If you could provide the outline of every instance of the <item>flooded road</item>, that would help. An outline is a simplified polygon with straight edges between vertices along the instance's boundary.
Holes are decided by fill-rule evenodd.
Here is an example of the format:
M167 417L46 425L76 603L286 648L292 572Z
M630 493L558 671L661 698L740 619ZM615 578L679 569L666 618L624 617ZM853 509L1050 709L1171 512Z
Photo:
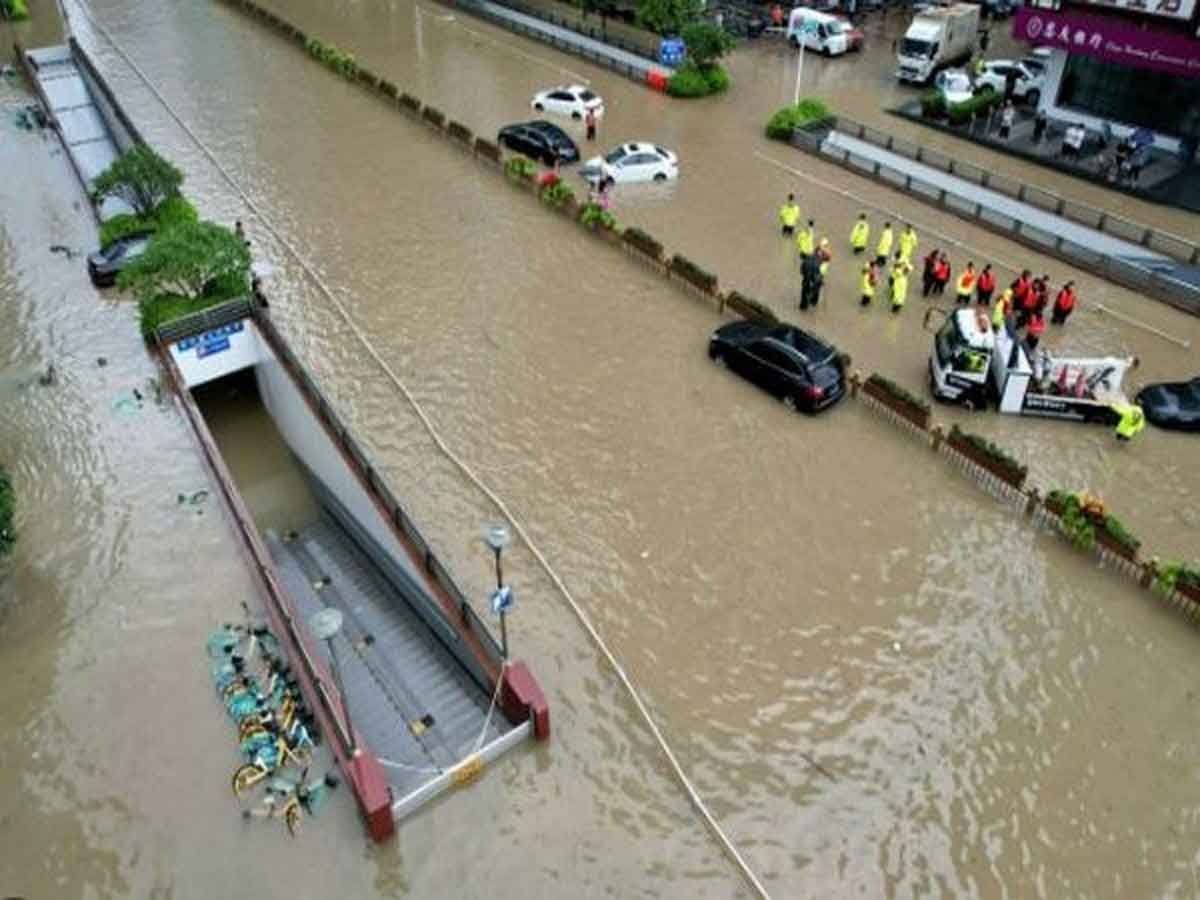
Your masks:
M512 507L637 681L701 791L776 896L1186 896L1195 893L1196 746L1195 633L1175 615L1007 512L855 403L800 421L706 361L703 348L716 317L662 281L555 218L435 137L332 77L234 11L207 3L144 7L112 0L91 6L173 105L340 299L422 403L447 441ZM281 834L241 830L225 792L227 729L210 697L199 651L205 632L248 587L217 515L184 518L212 532L187 563L168 564L196 539L175 521L174 486L158 484L168 509L157 511L132 452L78 467L114 488L73 508L66 494L49 503L16 563L18 623L61 613L105 584L97 614L116 621L124 591L178 617L167 633L129 648L187 661L97 716L79 697L111 696L126 674L110 634L44 621L35 647L5 629L0 664L24 673L10 705L22 727L4 738L21 761L4 796L34 791L36 815L5 815L5 837L28 819L63 850L27 894L120 894L209 896L218 888L273 896L321 884L347 895L440 896L452 877L462 896L732 896L740 885L687 805L593 649L524 547L508 562L520 600L511 635L550 695L555 733L549 746L506 760L468 792L448 798L403 827L396 845L366 849L345 802L290 847ZM750 136L776 101L763 91L736 103L681 106L607 74L586 69L613 108L602 137L650 136L682 152L684 179L663 191L618 192L616 212L783 310L795 287L790 251L775 242L772 217L780 194L794 188L839 241L856 211L838 189L889 206L897 196ZM190 190L207 216L246 219L257 252L273 264L272 309L444 560L479 597L489 577L478 528L497 513L433 447L411 410L369 361L323 295L251 216L209 163L101 37L76 25L145 135L187 171ZM478 130L520 117L532 89L557 74L510 49L577 70L585 65L433 7L297 4L287 15ZM992 417L970 420L1031 460L1036 478L1099 486L1153 545L1195 552L1193 445L1157 431L1119 455L1103 430ZM815 325L866 364L919 386L927 345L916 302L900 321L854 309L848 266L836 277ZM65 283L126 347L134 338L127 308L98 307L77 266L47 280L6 276L4 302L35 310L7 358L35 367ZM167 698L187 715L188 779L161 738L139 734L156 752L144 779L127 752L139 705ZM1061 341L1143 352L1146 377L1172 373L1195 359L1081 314ZM61 759L34 760L45 703L91 753L93 773ZM1194 319L1084 278L1090 293L1196 339ZM914 205L908 214L998 258L1025 252ZM202 478L179 419L154 412L171 468ZM24 587L50 538L92 563L57 567L59 587ZM36 255L62 216L37 229L5 213L7 245ZM37 434L73 412L19 406L5 433ZM86 455L118 441L111 423L73 441L59 425L59 451ZM34 843L0 851L0 888L26 872ZM808 182L752 159L749 147L804 169ZM109 416L108 395L80 400L76 415ZM128 492L125 533L107 516ZM105 580L109 557L140 566ZM40 254L4 269L42 273ZM97 659L81 684L76 658ZM140 355L132 378L153 372Z

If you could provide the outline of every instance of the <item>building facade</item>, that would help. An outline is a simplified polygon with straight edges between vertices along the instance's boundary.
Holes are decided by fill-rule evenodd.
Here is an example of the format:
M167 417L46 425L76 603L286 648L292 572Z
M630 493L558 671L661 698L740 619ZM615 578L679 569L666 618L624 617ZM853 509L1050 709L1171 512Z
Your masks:
M1049 118L1079 122L1092 130L1101 130L1107 123L1118 138L1142 126L1154 132L1156 146L1172 152L1193 152L1200 137L1200 2L1196 0L1030 0L1014 17L1014 36L1017 40L1050 50L1039 106Z

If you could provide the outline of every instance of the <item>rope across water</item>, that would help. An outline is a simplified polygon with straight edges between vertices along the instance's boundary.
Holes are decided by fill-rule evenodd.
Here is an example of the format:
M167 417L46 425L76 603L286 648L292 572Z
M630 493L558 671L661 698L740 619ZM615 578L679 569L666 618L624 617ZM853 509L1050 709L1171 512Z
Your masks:
M769 893L741 853L724 831L697 791L650 713L633 683L576 599L508 507L444 441L422 407L404 383L377 351L341 303L303 257L277 229L204 143L178 114L150 79L85 7L79 6L85 18L106 40L152 93L167 112L211 163L261 223L288 252L325 296L373 360L401 393L438 449L500 512L519 536L544 572L567 602L577 619L614 671L668 762L672 771L691 803L723 850L756 895L768 899Z

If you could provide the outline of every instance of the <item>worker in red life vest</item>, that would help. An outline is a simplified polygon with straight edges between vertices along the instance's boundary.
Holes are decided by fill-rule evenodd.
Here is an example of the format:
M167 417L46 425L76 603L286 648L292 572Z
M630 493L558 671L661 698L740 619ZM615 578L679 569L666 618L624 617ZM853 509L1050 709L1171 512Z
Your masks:
M1033 295L1033 307L1039 315L1043 315L1048 304L1049 276L1044 273L1041 277L1034 280L1032 285Z
M958 305L969 305L976 278L976 274L973 261L970 261L963 272L959 277L957 281L956 301Z
M1052 324L1063 325L1074 310L1076 299L1073 282L1068 281L1057 294L1052 314Z
M936 270L940 252L936 247L924 258L924 264L922 280L922 297L928 297L933 290L936 284Z
M976 284L976 297L978 305L983 306L989 306L996 284L996 280L990 264L986 264L978 277Z
M1018 327L1023 327L1027 320L1027 315L1025 311L1027 302L1032 290L1031 272L1025 269L1021 274L1010 286L1013 295L1012 299Z
M939 256L935 269L935 278L934 293L937 295L942 295L951 277L951 267L947 255L943 252Z
M1046 323L1044 317L1035 308L1032 312L1028 320L1028 325L1026 337L1026 343L1028 351L1031 355L1036 349L1041 337L1044 332Z

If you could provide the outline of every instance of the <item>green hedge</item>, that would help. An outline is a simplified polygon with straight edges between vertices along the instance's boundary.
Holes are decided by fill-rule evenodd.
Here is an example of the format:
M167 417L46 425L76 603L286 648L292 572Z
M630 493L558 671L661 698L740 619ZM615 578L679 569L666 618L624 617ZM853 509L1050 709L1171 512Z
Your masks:
M556 208L561 208L570 200L575 200L575 192L567 183L560 179L543 188L540 195L543 202Z
M829 121L833 118L832 114L822 101L814 99L804 99L797 105L784 107L776 111L767 122L765 130L766 136L771 139L789 142L795 130L815 123Z
M943 118L946 114L946 104L944 96L939 90L934 89L926 92L920 97L921 111L923 117L930 118Z
M1003 96L993 91L988 91L975 96L968 100L961 103L946 105L946 112L950 122L956 125L965 124L977 115L984 115L993 107L1001 102Z
M1027 476L1027 467L1007 451L982 436L964 431L956 424L951 427L950 438L954 440L961 440L969 445L1002 468L1007 469L1022 480Z
M1046 505L1058 510L1065 534L1072 543L1085 550L1094 547L1097 529L1102 530L1107 537L1133 554L1138 552L1142 542L1117 517L1107 511L1097 499L1096 506L1091 513L1086 512L1078 494L1054 488L1046 496Z
M661 260L663 252L663 245L645 231L635 227L627 227L623 235L625 242L637 248L645 254L656 260Z
M921 410L926 414L930 414L931 408L928 402L914 395L906 389L887 378L877 373L873 373L868 377L867 381L879 387L885 392L902 401Z
M533 178L537 170L536 164L531 160L523 156L512 156L504 164L505 174L514 181L518 181L522 180L527 181Z
M197 212L190 202L180 195L165 200L159 205L151 216L143 217L132 214L121 214L102 223L100 227L100 247L105 248L115 241L132 234L149 233L166 229L174 225L198 220Z
M670 270L698 288L712 293L716 292L718 284L717 276L705 270L680 254L675 254L672 258L669 265Z
M735 290L728 293L725 302L745 319L760 322L767 325L776 325L780 321L771 309L763 303L754 298L741 294Z
M332 45L328 45L315 38L309 38L304 46L310 55L344 77L349 78L355 78L359 70L358 64L353 56Z
M598 228L604 230L610 231L615 229L617 225L615 217L609 211L603 209L598 203L589 202L582 207L579 217L579 221L583 226L594 229Z
M730 76L721 66L714 64L703 69L690 62L686 62L676 70L667 82L667 94L680 98L692 98L708 96L726 91L731 84Z
M1184 587L1194 590L1200 590L1200 563L1194 564L1189 564L1181 562L1173 562L1165 565L1158 571L1156 583L1159 588L1169 593L1177 588Z
M15 495L10 478L4 467L0 464L0 557L6 555L11 549L16 539L14 524L16 502Z

